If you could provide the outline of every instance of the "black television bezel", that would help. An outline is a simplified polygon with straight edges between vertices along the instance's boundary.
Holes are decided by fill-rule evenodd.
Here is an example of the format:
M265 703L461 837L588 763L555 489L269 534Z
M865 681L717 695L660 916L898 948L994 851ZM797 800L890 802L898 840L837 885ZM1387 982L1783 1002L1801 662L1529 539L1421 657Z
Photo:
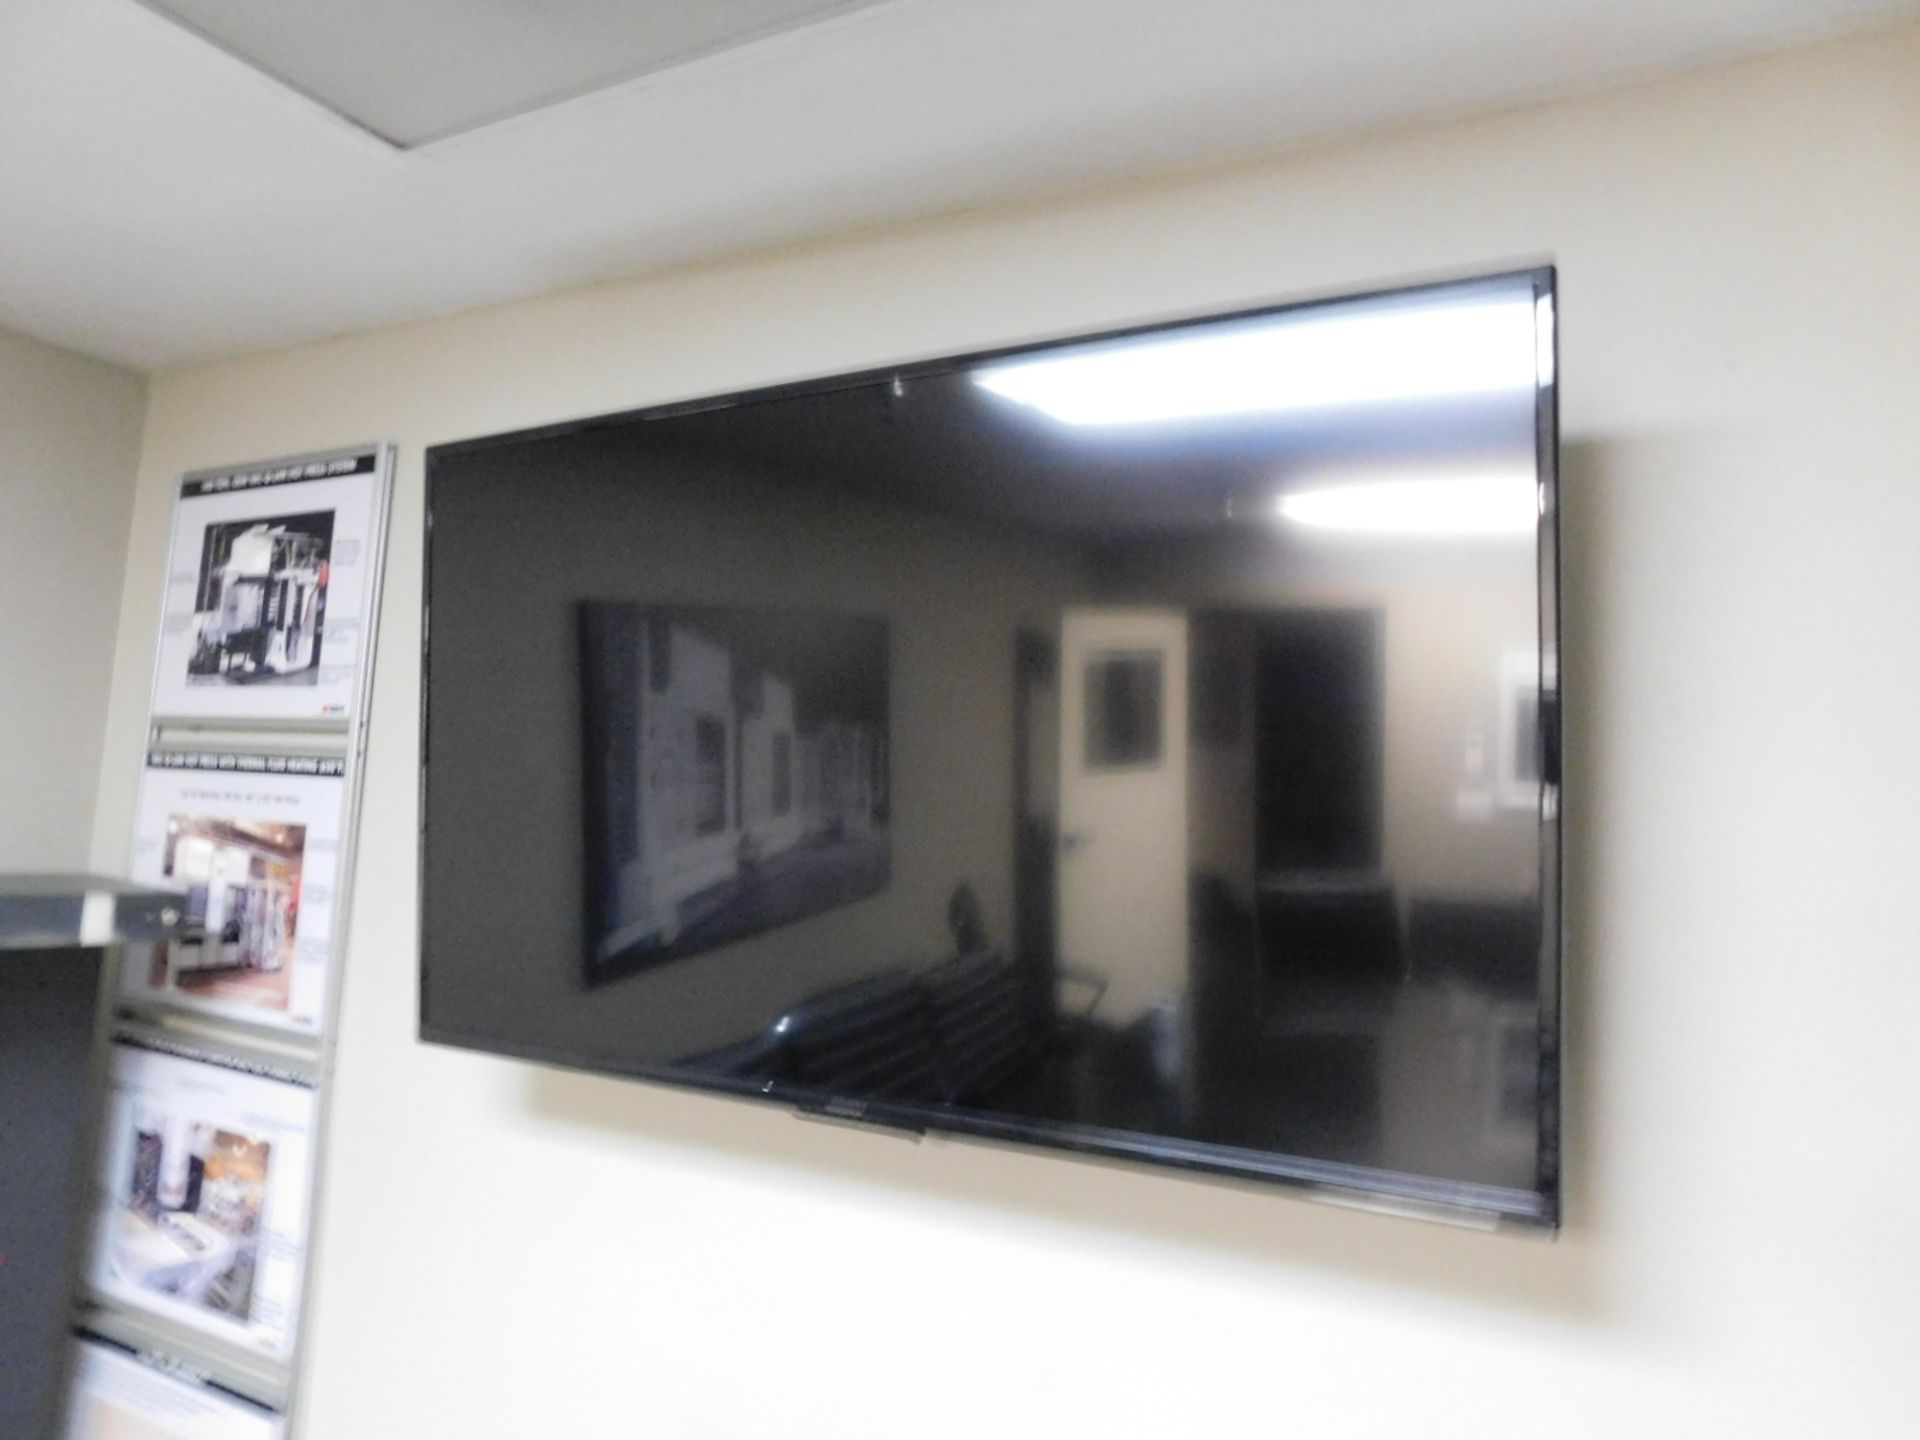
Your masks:
M796 1114L917 1136L929 1133L1274 1186L1323 1201L1488 1229L1511 1228L1556 1234L1562 1225L1563 956L1562 767L1566 674L1561 652L1557 271L1552 262L1319 295L1111 328L675 401L429 446L425 451L421 616L418 822L416 887L420 973L418 1034L421 1041L699 1093L774 1103ZM772 1081L744 1080L669 1066L621 1063L601 1055L522 1043L434 1024L429 1017L427 825L430 757L433 518L436 483L457 483L443 472L447 460L479 451L665 420L701 412L952 374L992 361L1103 341L1155 334L1211 322L1249 319L1524 280L1552 317L1547 373L1535 386L1536 468L1541 490L1541 519L1535 538L1540 653L1556 657L1553 702L1539 684L1543 789L1552 799L1540 821L1540 998L1538 1187L1522 1190L1067 1122L1039 1122L934 1104L865 1100Z

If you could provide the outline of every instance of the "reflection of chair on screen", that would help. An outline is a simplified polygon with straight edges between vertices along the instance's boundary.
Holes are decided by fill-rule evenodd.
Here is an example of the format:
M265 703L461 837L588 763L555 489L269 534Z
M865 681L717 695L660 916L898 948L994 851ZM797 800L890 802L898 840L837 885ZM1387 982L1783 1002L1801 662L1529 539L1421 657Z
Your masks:
M1476 992L1492 998L1522 1000L1535 996L1539 985L1541 942L1538 908L1535 900L1456 900L1420 896L1409 905L1409 949L1416 978L1451 988Z
M1021 985L1017 971L989 949L952 957L922 978L929 998L939 1061L941 1099L957 1103L990 1091L1011 1077L1033 1057L1035 1046L1032 1003Z
M1288 1097L1286 1106L1265 1122L1274 1127L1258 1143L1280 1143L1308 1154L1368 1164L1381 1133L1383 1038L1403 993L1404 967L1397 903L1392 882L1375 870L1275 872L1260 876L1257 886L1258 943L1262 975L1261 1041L1249 1067L1267 1093Z
M800 1085L838 1095L907 1100L930 1097L935 1088L935 1067L930 1019L924 991L906 972L893 972L814 996L783 1015L774 1027L784 1038L787 1078Z
M952 957L921 975L899 970L816 993L784 1013L766 1032L690 1063L718 1073L793 1084L834 1096L964 1104L1003 1083L1034 1059L1039 1047L1032 1002L1019 971L990 948Z
M1291 1008L1352 1008L1381 1000L1403 977L1398 911L1392 883L1376 872L1277 872L1261 876L1257 882L1259 938L1262 965L1281 1005Z
M1472 1107L1478 1143L1513 1156L1521 1174L1530 1167L1539 1098L1541 929L1538 909L1533 900L1421 898L1410 905L1409 942L1415 977L1442 998L1444 1018L1458 1064L1461 1103Z

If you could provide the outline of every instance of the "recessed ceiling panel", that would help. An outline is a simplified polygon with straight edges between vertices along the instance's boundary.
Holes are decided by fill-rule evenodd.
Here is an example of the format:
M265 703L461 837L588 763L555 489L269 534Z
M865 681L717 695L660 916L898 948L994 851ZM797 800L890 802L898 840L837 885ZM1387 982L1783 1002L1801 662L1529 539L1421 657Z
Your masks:
M160 0L141 2L398 147L414 147L829 17L879 4L882 0L445 0Z

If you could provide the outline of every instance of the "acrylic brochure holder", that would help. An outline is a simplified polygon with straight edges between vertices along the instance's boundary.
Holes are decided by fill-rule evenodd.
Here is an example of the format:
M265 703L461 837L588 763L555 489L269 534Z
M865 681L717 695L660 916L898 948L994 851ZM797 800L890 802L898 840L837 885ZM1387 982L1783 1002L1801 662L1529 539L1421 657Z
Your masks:
M128 877L185 896L174 939L124 949L103 1044L106 1085L70 1372L70 1438L121 1432L113 1427L192 1413L231 1435L283 1436L296 1403L314 1207L324 1156L325 1104L336 1033L393 466L392 446L369 445L183 476L171 533Z

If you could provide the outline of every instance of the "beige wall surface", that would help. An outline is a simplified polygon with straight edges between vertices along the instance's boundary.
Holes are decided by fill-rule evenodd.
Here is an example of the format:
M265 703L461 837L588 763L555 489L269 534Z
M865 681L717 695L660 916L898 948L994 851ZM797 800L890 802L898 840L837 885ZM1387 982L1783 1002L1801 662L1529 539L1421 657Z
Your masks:
M0 870L80 870L87 866L103 740L146 394L145 379L130 371L0 329ZM108 867L119 870L123 852Z
M954 218L159 377L146 434L95 846L102 864L124 854L172 478L184 468L380 437L402 446L306 1369L306 1434L319 1437L1180 1436L1909 1435L1920 1403L1910 1345L1920 1321L1920 1145L1912 817L1920 807L1920 670L1911 660L1920 596L1920 266L1920 33L1911 30L1620 93L1024 208ZM1550 256L1560 265L1565 488L1568 911L1568 1231L1551 1246L1321 1207L1267 1192L961 1143L901 1141L796 1122L775 1111L422 1045L414 1039L417 662L422 447L446 439L966 348Z

